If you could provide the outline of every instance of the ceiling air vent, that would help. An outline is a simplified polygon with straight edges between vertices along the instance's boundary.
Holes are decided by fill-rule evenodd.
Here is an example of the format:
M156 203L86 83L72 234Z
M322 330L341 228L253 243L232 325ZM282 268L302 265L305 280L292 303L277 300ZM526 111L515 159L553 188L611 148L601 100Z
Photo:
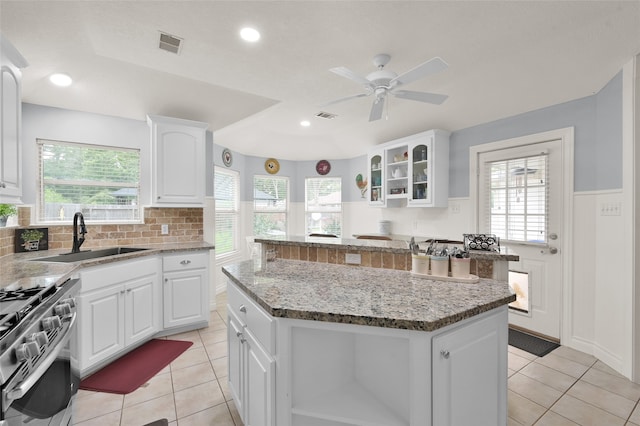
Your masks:
M179 54L181 47L183 39L161 32L160 31L159 49L167 51L175 54Z
M337 115L321 111L315 115L317 116L315 117L326 119L333 119L337 117Z

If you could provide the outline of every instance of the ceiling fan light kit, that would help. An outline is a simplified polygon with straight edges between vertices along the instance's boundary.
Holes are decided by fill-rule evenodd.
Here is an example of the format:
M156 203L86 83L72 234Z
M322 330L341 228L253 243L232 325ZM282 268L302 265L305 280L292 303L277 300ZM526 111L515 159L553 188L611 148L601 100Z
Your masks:
M403 90L398 90L399 87L430 75L445 70L449 65L439 57L435 57L400 75L384 68L391 58L389 54L379 54L373 57L373 62L377 70L363 77L345 67L330 68L330 71L338 75L349 79L364 86L364 93L349 96L331 101L321 106L326 106L361 97L375 95L369 118L369 122L379 120L382 116L386 98L388 94L404 99L438 105L442 104L449 96L440 94Z

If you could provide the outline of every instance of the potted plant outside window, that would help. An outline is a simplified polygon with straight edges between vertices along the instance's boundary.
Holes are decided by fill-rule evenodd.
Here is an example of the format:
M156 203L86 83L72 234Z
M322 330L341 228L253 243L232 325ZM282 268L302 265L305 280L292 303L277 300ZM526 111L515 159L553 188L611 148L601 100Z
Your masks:
M17 214L17 209L14 205L8 204L0 204L0 227L5 227L7 222L8 217Z

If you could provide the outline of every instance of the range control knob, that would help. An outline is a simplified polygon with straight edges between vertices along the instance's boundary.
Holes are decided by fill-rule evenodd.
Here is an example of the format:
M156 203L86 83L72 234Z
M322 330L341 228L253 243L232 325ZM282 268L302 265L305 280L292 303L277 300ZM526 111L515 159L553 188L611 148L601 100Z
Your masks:
M34 333L28 339L29 342L35 342L38 344L39 348L42 348L47 345L48 341L48 337L45 331L42 331Z
M55 314L61 317L67 315L71 314L71 306L67 303L60 303L54 307L54 310Z
M50 317L44 318L42 321L42 326L45 331L49 331L60 328L62 327L62 323L59 317L57 316L52 316Z
M64 303L69 305L72 309L73 308L76 306L75 298L67 298L62 300L61 299L60 303Z
M22 362L31 358L37 357L40 353L40 349L37 342L26 342L18 347L15 351L18 362Z

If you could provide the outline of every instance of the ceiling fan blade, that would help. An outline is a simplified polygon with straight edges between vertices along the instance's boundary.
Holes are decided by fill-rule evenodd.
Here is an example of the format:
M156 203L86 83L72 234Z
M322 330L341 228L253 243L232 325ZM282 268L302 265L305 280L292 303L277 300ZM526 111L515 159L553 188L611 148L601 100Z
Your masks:
M436 94L432 93L412 91L402 90L397 90L390 92L395 96L400 98L433 104L439 105L443 103L448 97L447 95Z
M378 120L382 117L385 98L384 96L377 98L374 102L370 113L369 122Z
M320 107L324 107L338 103L352 99L369 96L371 94L363 93L361 94L353 95L333 100L328 102L321 105L318 106Z
M369 87L373 88L374 87L372 83L364 77L359 75L345 67L336 67L329 70L338 75L349 79L365 86L365 87Z
M448 64L438 57L435 57L400 75L391 80L390 84L393 85L394 83L398 85L403 84L407 84L431 74L433 74L444 70L448 68Z

